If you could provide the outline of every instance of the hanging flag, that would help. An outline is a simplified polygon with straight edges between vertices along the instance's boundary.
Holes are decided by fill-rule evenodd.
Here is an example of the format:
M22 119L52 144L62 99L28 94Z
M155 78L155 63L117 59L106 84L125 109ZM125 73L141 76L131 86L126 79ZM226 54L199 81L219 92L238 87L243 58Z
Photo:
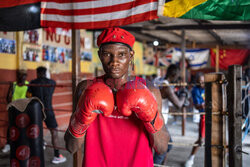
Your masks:
M185 54L185 58L189 63L190 68L193 69L198 69L206 67L207 65L209 54L209 49L186 49ZM171 62L172 64L176 64L180 62L181 61L182 53L181 49L177 48L171 48L166 52L168 57L165 58L169 60L167 61L169 61L170 54L172 58Z
M250 20L250 1L248 0L165 0L165 3L163 11L163 15L169 17L176 17L190 19L216 20Z
M153 19L158 18L157 13L158 4L158 0L101 0L65 0L61 1L57 0L42 0L41 7L41 25L44 27L58 27L80 29L98 29L108 27L119 26Z
M227 70L229 65L237 64L240 65L244 64L245 61L250 53L250 51L246 49L241 49L243 50L237 49L220 49L219 52L219 68L222 69ZM211 56L211 66L214 67L215 67L216 53L216 49L212 49L210 50Z
M40 28L40 0L5 0L7 1L3 0L0 3L0 31L19 31Z
M163 54L159 51L155 53L154 58L154 62L153 60L154 64L152 64L156 67L167 67L171 64L169 60L171 56L169 55L164 55L164 52Z
M206 67L207 65L208 60L209 56L209 49L188 49L187 51L186 49L185 56L189 63L191 69L198 69Z

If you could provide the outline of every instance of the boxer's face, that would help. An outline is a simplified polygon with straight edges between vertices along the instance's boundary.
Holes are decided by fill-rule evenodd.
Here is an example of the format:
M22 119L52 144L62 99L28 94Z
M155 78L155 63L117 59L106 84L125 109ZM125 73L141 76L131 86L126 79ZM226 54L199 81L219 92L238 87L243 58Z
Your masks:
M128 73L129 64L133 57L134 53L134 51L132 51L126 46L122 44L107 44L103 46L102 46L98 52L99 56L103 66L103 68L106 74L112 78L117 79L125 77L127 77Z
M24 84L27 77L27 75L26 74L18 73L17 74L17 82L20 84Z
M198 82L199 82L201 87L204 88L205 87L204 80L204 76L200 76Z

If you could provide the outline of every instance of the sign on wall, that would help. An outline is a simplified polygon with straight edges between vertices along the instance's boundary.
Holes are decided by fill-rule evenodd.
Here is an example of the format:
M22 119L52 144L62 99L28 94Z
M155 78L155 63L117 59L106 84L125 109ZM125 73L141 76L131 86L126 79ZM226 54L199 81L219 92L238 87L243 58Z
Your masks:
M6 39L2 38L0 38L0 53L2 53L15 54L16 52L16 44L15 40Z
M71 50L69 49L64 48L60 47L55 47L47 45L43 45L42 50L42 61L48 61L54 63L58 62L61 63L65 63L65 61L71 59Z
M41 60L41 51L40 47L34 46L35 45L24 44L23 47L23 60L25 61L40 62Z
M42 36L41 36L42 34L41 29L36 29L34 30L24 31L23 36L23 42L26 43L41 45L42 40Z

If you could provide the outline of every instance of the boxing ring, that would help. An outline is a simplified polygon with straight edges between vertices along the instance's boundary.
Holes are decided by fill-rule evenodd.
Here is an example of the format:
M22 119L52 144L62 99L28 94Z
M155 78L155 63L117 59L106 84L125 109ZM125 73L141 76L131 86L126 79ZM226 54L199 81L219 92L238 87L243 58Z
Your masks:
M244 110L245 106L250 104L245 102L249 99L249 83L243 87L241 84L242 76L242 72L241 67L236 65L237 66L230 66L227 77L221 73L214 73L205 75L205 96L206 101L204 113L186 112L171 112L167 114L175 116L180 116L205 115L206 117L206 127L205 144L202 145L190 143L174 142L169 142L169 146L170 145L181 147L188 147L199 146L205 148L205 158L206 166L225 166L226 162L226 152L229 152L229 166L242 166L242 153L249 154L242 149L242 142L247 134L250 127L249 124L249 111L242 126L242 107ZM66 85L61 84L55 85L32 85L28 84L27 86L34 86L49 87L54 86L59 88L68 87L73 87L70 85ZM177 84L161 85L162 86L192 86L197 85L197 83L193 84L183 83L175 83ZM60 108L55 108L54 111L71 113L73 110L69 110ZM66 129L58 129L57 131L60 133L65 133ZM242 127L246 129L244 134L242 138L241 131ZM1 122L5 122L6 126L8 125L8 121L0 119ZM67 150L63 147L56 147L57 149L62 150ZM46 145L47 148L54 148L54 146L50 145ZM242 91L246 92L244 98L242 98ZM1 84L10 84L10 82L2 82ZM229 136L227 141L226 134L226 130ZM6 136L0 136L0 138L6 138ZM165 166L163 165L159 165L155 164L155 166ZM45 127L43 127L44 130L49 130Z

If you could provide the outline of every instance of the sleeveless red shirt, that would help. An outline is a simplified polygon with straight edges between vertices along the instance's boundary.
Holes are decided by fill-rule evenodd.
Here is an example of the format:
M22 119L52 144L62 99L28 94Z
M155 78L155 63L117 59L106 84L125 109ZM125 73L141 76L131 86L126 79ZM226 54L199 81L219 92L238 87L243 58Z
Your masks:
M115 110L110 117L105 117L101 113L89 127L86 133L85 142L85 149L83 163L83 167L153 167L153 162L152 147L150 146L148 134L141 120L138 119L134 114L129 117L125 117L123 116Z

